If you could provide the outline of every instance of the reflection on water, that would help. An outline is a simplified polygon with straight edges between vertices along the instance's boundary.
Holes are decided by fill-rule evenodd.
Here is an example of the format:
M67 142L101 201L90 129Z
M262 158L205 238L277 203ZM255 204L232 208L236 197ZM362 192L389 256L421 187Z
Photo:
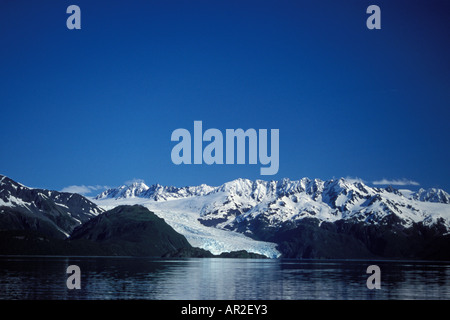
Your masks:
M437 262L383 261L340 261L334 260L316 261L229 259L169 259L92 257L0 257L0 299L168 299L187 300L223 299L227 300L326 299L450 299L450 264ZM66 268L73 263L81 268L81 290L69 290L66 286ZM365 282L369 276L366 272L367 266L377 264L381 269L381 290L368 290Z

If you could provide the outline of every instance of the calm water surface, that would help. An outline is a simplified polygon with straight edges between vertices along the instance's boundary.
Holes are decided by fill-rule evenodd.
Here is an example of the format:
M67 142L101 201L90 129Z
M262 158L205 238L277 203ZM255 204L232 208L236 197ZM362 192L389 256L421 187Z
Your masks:
M332 260L320 261L229 259L173 259L90 257L0 257L0 299L157 299L198 300L209 299L242 300L336 299L450 299L450 263L414 261L352 261ZM81 290L69 290L66 286L66 268L73 263L81 268ZM381 290L369 290L366 286L366 280L370 275L366 274L366 268L373 263L381 267Z

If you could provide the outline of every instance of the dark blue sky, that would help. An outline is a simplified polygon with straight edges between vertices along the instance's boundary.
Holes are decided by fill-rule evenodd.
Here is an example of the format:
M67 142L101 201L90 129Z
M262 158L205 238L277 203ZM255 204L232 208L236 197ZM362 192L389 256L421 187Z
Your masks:
M418 182L422 188L440 187L450 191L450 127L450 1L249 1L245 0L199 1L46 1L0 0L0 93L1 125L0 172L26 185L60 190L69 185L117 185L136 177L149 183L181 186L205 183L215 186L239 177L254 179L359 177L368 183L385 179ZM202 120L204 129L280 129L280 168L276 176L259 176L260 165L174 165L169 155L175 143L170 141L171 132L179 127L193 130L193 120ZM381 30L368 30L366 8L373 3L381 7ZM68 30L66 8L74 3L81 8L81 30Z

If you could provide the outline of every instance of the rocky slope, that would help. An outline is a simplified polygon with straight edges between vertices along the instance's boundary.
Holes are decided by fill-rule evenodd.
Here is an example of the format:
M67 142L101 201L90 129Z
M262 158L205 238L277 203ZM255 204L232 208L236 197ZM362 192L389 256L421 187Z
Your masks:
M88 199L78 194L68 193L41 189L29 188L5 176L0 175L0 230L33 230L57 238L64 239L78 226L103 212L104 210Z

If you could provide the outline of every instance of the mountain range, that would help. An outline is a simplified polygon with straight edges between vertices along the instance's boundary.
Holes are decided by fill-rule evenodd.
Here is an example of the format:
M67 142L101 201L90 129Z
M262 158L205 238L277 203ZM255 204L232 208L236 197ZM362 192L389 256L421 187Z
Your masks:
M119 206L143 206L167 223L175 232L185 237L190 246L216 254L245 251L270 257L301 258L339 258L450 259L450 195L442 189L421 189L416 192L392 187L380 188L370 187L360 181L341 179L326 180L310 179L272 181L237 179L216 187L205 185L182 187L163 186L158 184L148 186L141 181L106 190L92 199L75 194L28 188L4 176L0 176L0 230L35 230L60 239L70 238L74 241L90 221L97 221ZM135 236L140 239L140 232L138 228L125 237ZM117 225L120 219L115 219Z
M91 200L103 208L111 208L119 204L141 204L163 217L174 229L183 234L196 246L215 252L234 249L238 246L271 257L310 258L358 258L362 257L405 258L438 258L445 253L437 248L428 248L434 244L444 245L449 238L450 224L450 195L442 189L421 189L416 192L392 187L378 188L367 186L364 182L342 179L324 180L304 178L294 181L287 179L272 181L237 179L216 187L205 185L194 187L167 187L156 184L149 186L139 182L104 191ZM245 243L238 238L243 236L254 241Z
M214 255L209 251L191 246L183 235L179 234L162 219L146 208L138 205L119 205L110 210L103 209L88 199L78 194L31 188L25 186L5 176L0 175L0 254L15 255L86 255L174 257L184 257L265 258L261 255L241 250Z

